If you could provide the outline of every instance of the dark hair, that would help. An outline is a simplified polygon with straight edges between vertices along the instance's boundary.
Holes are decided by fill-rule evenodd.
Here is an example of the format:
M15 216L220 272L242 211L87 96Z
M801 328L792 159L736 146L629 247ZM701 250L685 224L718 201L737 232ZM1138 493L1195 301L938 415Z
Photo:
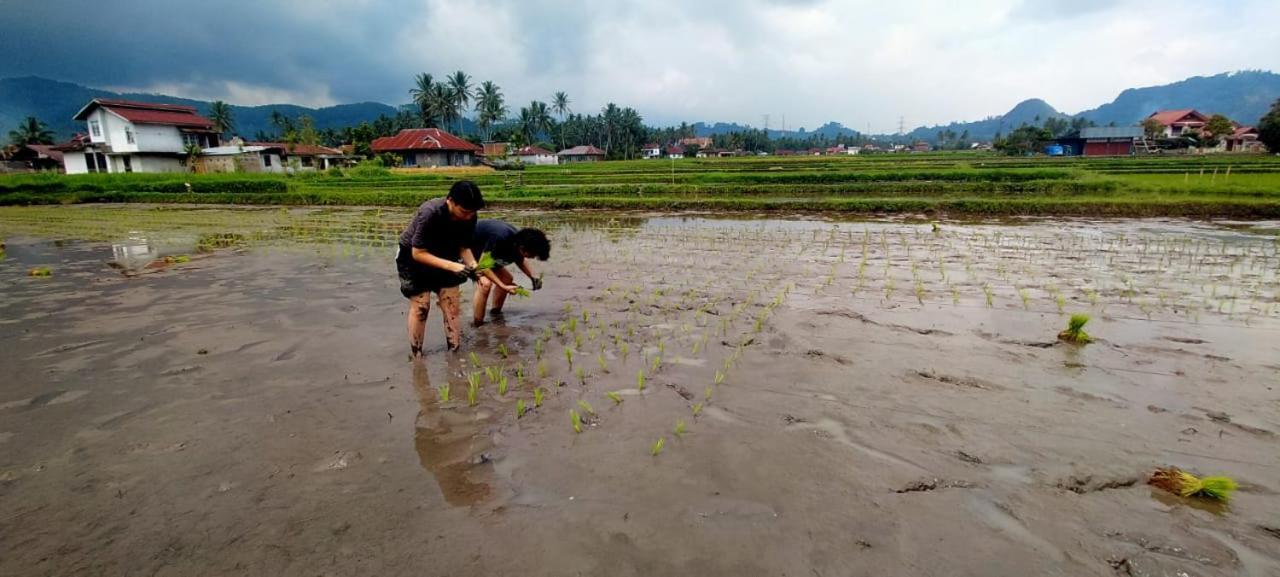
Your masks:
M517 231L513 238L513 242L517 247L525 250L531 253L536 259L544 261L549 259L551 247L549 240L543 231L535 228L524 228Z
M459 180L452 185L447 197L467 211L477 211L483 208L485 203L479 187L473 182L468 180Z

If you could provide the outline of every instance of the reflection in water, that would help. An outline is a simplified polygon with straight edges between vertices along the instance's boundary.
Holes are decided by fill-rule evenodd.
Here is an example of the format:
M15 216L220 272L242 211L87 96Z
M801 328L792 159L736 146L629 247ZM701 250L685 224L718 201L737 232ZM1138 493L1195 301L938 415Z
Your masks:
M1229 505L1225 502L1216 500L1193 497L1182 497L1154 487L1151 490L1151 496L1157 501L1169 507L1187 506L1214 514L1215 515L1222 516L1229 512Z
M414 386L419 396L420 408L415 424L415 446L422 467L434 476L446 501L455 506L473 505L487 499L492 492L493 465L485 454L492 446L482 427L492 416L470 410L460 411L452 407L459 402L440 403L437 389L431 386L426 362L416 360L413 364ZM457 355L449 355L448 376L453 393L465 391L466 384L451 377L461 373L461 365Z
M113 258L116 264L127 269L141 268L159 257L159 250L150 243L147 238L140 233L132 230L127 239L112 244Z

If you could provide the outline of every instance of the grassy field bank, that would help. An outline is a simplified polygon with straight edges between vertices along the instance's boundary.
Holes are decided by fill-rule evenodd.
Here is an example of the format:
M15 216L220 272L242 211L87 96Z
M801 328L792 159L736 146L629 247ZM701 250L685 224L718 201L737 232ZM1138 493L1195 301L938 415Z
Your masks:
M0 205L124 202L222 204L412 206L445 192L453 181L465 177L479 182L494 207L829 211L861 213L932 213L962 215L1058 215L1280 217L1280 157L1229 155L1083 159L1079 158L1015 158L963 153L842 157L766 157L612 162L550 167L531 167L523 171L420 171L412 173L359 169L337 174L322 173L299 176L232 174L151 175L23 175L0 178Z

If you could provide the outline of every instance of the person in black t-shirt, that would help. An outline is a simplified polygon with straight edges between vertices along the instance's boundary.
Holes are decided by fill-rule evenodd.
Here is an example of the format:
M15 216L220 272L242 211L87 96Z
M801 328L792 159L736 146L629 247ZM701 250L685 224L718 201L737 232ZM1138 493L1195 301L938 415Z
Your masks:
M444 323L446 342L450 351L457 351L460 345L460 286L468 279L478 279L475 259L469 249L476 229L477 212L485 205L480 190L473 182L463 180L453 184L447 197L428 200L421 205L400 238L396 260L401 292L409 301L407 320L412 358L421 357L427 317L430 309L430 294L435 293ZM490 271L485 271L485 278L498 278Z
M485 307L492 291L493 295L491 313L501 314L507 295L514 292L514 277L506 267L514 263L530 280L533 291L539 290L543 287L542 277L534 272L529 263L530 259L546 261L550 253L550 244L544 232L535 228L518 229L503 221L486 219L478 221L471 246L472 256L478 259L485 252L489 252L495 261L495 267L492 271L497 279L486 276L477 282L473 305L473 326L481 326L485 319ZM491 290L495 283L501 290Z

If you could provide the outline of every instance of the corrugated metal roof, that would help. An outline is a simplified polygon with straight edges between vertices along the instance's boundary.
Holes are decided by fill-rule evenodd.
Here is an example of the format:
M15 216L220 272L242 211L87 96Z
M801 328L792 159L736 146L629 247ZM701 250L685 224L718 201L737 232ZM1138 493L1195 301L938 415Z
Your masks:
M480 152L482 148L465 140L455 136L437 128L426 128L424 129L409 129L401 130L397 135L375 139L371 145L371 149L375 152L408 151L414 150L431 151L459 151Z
M77 113L74 120L85 120L94 108L101 107L135 124L158 124L205 130L212 130L213 126L211 121L197 114L195 108L187 106L148 103L122 100L94 99Z
M1088 127L1081 130L1080 137L1084 139L1119 138L1141 138L1144 130L1140 127L1133 127L1125 126L1123 127Z
M302 156L343 155L340 150L317 145L301 144L295 144L290 148L289 144L276 142L247 142L246 145L259 146L282 149L289 155Z
M515 156L527 156L550 155L554 154L552 152L537 146L526 146L519 149L515 152Z
M559 152L558 155L575 156L594 155L605 156L605 151L590 145L583 145L581 146L576 146Z
M204 155L213 156L221 156L236 155L244 153L257 153L269 150L267 146L218 146L204 149L200 152Z

